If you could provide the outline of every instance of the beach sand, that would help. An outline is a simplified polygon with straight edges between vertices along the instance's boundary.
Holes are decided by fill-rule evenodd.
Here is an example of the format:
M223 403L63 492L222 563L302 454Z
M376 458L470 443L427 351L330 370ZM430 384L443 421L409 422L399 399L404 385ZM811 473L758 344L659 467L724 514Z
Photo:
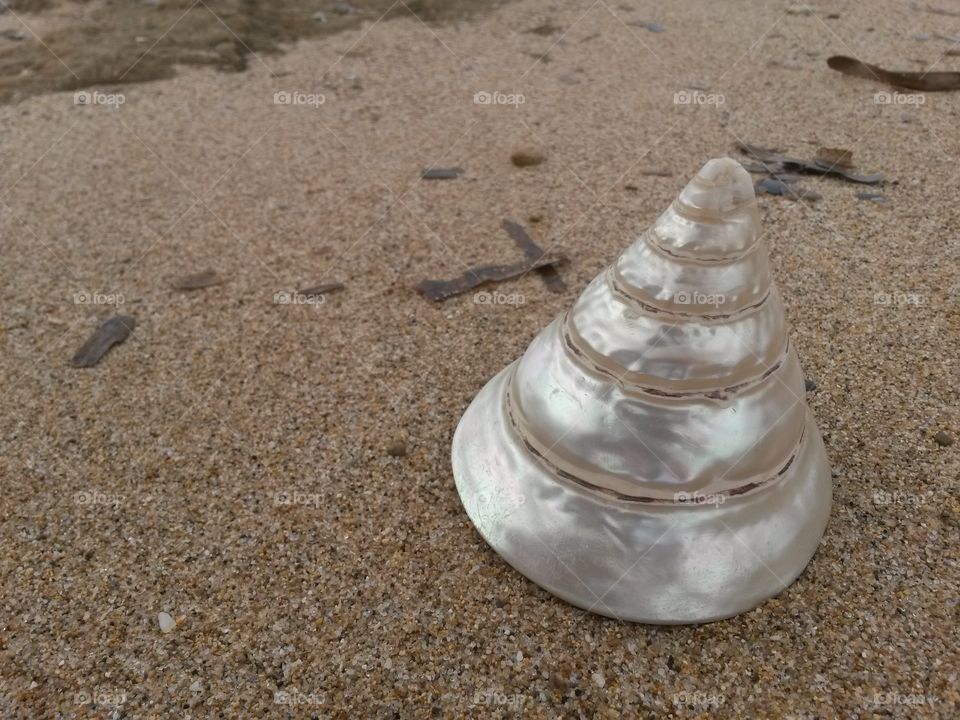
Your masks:
M897 1L820 3L813 14L790 12L784 2L549 2L519 0L471 19L427 26L414 17L375 22L250 58L243 73L185 66L163 81L88 88L91 103L76 106L73 92L39 94L0 108L0 299L2 610L0 641L0 712L6 717L665 717L956 717L960 445L942 445L960 432L958 393L958 93L874 97L892 88L830 71L824 60L838 52L897 69L960 69L947 41L918 34L960 36L960 19ZM850 148L857 168L889 178L879 189L814 176L797 182L823 196L816 203L762 195L759 201L772 264L805 373L817 386L808 395L834 469L834 507L826 535L805 573L778 597L735 619L696 627L656 627L617 622L567 606L513 571L480 538L460 504L450 471L450 438L469 400L652 221L707 158L738 154L741 140L811 158L819 146ZM547 252L564 252L566 293L552 293L535 273L495 287L511 304L478 304L472 293L434 304L412 289L420 280L452 277L477 264L518 262L524 256L500 227L505 217L521 223ZM133 334L90 369L72 368L68 361L100 322L119 312L137 319ZM284 295L332 281L346 286L319 302L283 303ZM172 288L181 277L211 268L224 282L188 293ZM543 152L545 163L518 169L509 156L522 148ZM463 168L454 180L421 181L430 166ZM475 93L500 93L495 104L475 103ZM857 199L864 190L883 194L884 202Z

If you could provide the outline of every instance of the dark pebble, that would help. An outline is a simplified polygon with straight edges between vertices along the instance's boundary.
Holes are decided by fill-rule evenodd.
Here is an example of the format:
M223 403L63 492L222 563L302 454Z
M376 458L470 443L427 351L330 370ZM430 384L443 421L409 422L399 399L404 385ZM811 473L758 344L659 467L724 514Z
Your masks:
M511 160L514 165L518 167L526 167L539 165L544 162L545 158L543 154L532 150L521 150L511 154Z
M954 439L951 434L945 431L938 431L934 436L934 440L941 446L946 447L950 446L954 444Z
M407 446L402 440L396 440L387 445L386 450L387 454L393 457L402 457L407 455Z
M463 171L460 167L454 167L452 168L432 168L424 169L421 173L422 178L431 180L446 179L453 179L458 177Z

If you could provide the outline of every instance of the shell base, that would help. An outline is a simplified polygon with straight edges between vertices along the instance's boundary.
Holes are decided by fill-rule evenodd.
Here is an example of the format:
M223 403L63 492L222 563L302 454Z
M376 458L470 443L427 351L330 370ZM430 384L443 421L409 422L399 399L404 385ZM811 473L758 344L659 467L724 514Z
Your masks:
M831 476L821 436L808 409L805 436L796 459L779 479L756 492L701 504L646 504L610 498L557 477L520 443L505 413L504 395L516 363L499 372L476 396L460 421L453 440L453 471L458 492L469 517L490 546L521 573L556 596L582 609L623 620L659 624L705 623L739 614L780 593L799 576L815 551L828 521L832 495Z

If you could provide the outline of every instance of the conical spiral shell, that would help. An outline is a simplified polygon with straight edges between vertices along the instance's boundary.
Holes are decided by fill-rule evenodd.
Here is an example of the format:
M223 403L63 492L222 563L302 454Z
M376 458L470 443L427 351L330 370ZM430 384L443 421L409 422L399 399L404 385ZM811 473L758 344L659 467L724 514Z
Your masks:
M560 472L587 485L628 498L671 501L678 492L742 493L774 478L795 453L805 421L804 384L797 357L789 348L782 308L768 269L766 252L759 237L757 209L749 177L735 161L713 160L691 181L670 208L624 252L617 262L589 285L569 312L536 338L516 368L506 401L516 429L534 451ZM748 430L760 427L768 429L763 443Z
M538 334L523 356L488 384L464 415L453 442L454 475L467 511L489 543L527 576L576 605L625 619L655 622L696 622L735 614L778 592L803 569L822 533L830 505L829 470L818 431L804 403L804 382L797 356L790 344L780 298L771 277L750 177L735 160L724 158L709 161L663 214L585 289L571 309ZM734 550L705 571L700 555ZM758 544L745 555L739 533Z

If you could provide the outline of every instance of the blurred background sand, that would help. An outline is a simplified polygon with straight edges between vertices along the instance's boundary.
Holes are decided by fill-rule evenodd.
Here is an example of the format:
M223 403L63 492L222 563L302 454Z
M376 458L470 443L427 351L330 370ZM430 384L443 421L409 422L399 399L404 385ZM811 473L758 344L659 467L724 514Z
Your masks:
M260 14L236 30L228 3L159 3L208 16L211 48L180 38L170 22L142 18L144 40L118 44L107 74L95 54L130 28L95 20L121 11L108 2L57 3L0 14L0 28L25 37L0 39L0 238L0 311L1 592L0 709L8 717L361 716L506 716L955 717L957 713L958 525L958 366L958 93L883 104L874 97L888 87L834 73L824 61L838 52L894 69L960 69L946 36L960 36L960 7L900 2L821 2L808 10L780 2L517 2L418 17L399 4L371 3L342 14L330 3L313 3L259 46ZM760 197L772 260L835 475L834 511L820 550L796 584L742 617L701 627L662 628L619 623L565 606L512 570L486 546L459 505L448 462L451 435L470 398L647 225L709 157L736 153L740 141L811 157L819 146L849 148L859 169L889 178L879 190L821 177L801 179L819 202ZM522 223L545 250L566 253L566 294L551 294L534 274L496 287L520 304L477 304L472 293L434 305L411 289L419 280L451 277L476 264L516 262L524 257L500 227L504 217ZM71 369L69 359L100 322L118 312L137 318L136 330L92 369ZM280 304L275 296L328 282L346 285L319 304ZM176 279L211 268L224 283L190 293L173 290ZM154 43L140 64L167 79L111 84ZM420 171L431 166L464 168L454 180L422 181ZM544 154L543 164L518 169L509 156L525 148ZM476 104L482 92L524 96L522 105ZM321 10L338 31L298 30ZM678 105L682 91L714 100ZM884 202L857 199L864 190L881 193ZM210 63L184 57L202 47Z

